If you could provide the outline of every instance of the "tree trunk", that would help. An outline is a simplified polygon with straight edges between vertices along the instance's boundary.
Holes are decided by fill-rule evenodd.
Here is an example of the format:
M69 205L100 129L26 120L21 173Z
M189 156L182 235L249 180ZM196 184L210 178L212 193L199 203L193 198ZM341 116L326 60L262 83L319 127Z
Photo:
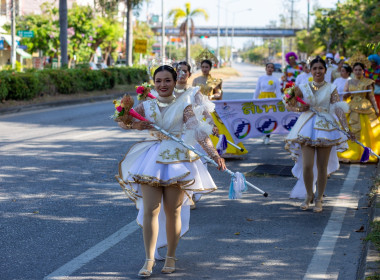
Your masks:
M186 22L186 61L191 64L190 58L191 60L190 47L190 21L189 17L187 17Z
M128 0L126 1L127 5L127 10L126 15L127 19L126 38L126 62L127 66L131 66L133 65L132 56L133 36L133 24L132 26L133 20L132 5L132 1L130 0Z
M67 44L67 30L68 26L67 13L67 0L59 0L59 13L60 33L60 37L61 57L61 67L65 67L68 65Z

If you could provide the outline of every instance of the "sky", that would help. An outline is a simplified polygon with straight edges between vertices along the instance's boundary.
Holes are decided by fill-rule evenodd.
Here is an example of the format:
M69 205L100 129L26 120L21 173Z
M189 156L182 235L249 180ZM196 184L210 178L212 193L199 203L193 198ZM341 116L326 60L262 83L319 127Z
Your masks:
M184 9L186 3L191 2L191 9L201 8L205 10L209 16L209 20L205 21L203 17L197 17L193 19L196 26L218 26L218 2L220 2L220 26L236 26L255 27L265 27L272 21L276 21L279 25L279 16L284 13L287 13L285 6L286 2L290 7L290 0L164 0L165 15L173 8L179 8ZM148 8L146 3L143 4L139 19L145 21L147 12L161 15L161 4L162 0L152 0ZM307 4L308 0L294 0L294 10L299 12L300 16L306 19L307 11ZM333 8L338 0L310 0L310 11L316 5L325 8ZM249 38L234 38L234 44L236 48L242 48L244 44L250 41L259 39ZM216 38L209 38L207 39L202 39L204 44L206 44L213 48L216 48ZM221 46L225 44L225 40L223 37L220 41ZM233 18L235 19L233 24Z

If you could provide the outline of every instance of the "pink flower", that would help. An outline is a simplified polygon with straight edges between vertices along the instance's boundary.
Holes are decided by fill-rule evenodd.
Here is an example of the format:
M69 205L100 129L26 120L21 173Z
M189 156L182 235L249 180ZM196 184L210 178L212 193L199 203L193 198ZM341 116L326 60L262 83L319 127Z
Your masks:
M119 106L115 109L119 112L120 112L124 109L120 106Z
M92 44L90 43L86 44L90 47Z
M136 92L137 94L141 94L144 93L144 87L142 86L140 86L136 88Z

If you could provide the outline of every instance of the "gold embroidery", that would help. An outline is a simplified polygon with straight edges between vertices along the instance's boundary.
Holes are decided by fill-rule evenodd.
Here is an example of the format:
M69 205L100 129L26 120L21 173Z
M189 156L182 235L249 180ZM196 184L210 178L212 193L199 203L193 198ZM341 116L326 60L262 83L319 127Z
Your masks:
M156 121L157 121L157 113L155 111L156 107L155 104L156 106L155 102L151 101L153 102L150 102L150 109L152 112L153 113L149 116L152 118Z
M323 128L328 129L329 129L329 124L328 123L323 121L324 120L318 120L320 121L316 122L316 125Z
M185 159L189 159L188 151L187 150L183 150L178 148L176 148L174 153L170 153L172 152L168 149L167 149L160 154L159 156L162 158L166 160L180 160L180 154L183 154L185 158Z

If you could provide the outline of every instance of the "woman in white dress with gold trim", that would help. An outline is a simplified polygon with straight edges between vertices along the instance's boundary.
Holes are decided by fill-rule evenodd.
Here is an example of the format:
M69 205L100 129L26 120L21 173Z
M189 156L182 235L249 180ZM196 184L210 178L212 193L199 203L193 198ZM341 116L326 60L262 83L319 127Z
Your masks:
M291 99L288 105L289 109L296 112L302 112L286 139L286 143L285 147L291 154L296 163L292 170L294 176L298 178L297 183L293 189L291 194L291 198L298 197L306 197L304 201L300 206L301 210L307 210L312 202L315 200L314 212L322 212L322 201L327 181L327 175L339 169L339 163L337 155L337 151L344 151L347 147L347 137L331 125L326 119L336 124L335 116L338 118L341 125L350 135L351 139L355 137L349 130L345 114L348 110L348 106L346 102L341 101L334 85L323 80L327 69L325 61L319 57L311 61L310 66L311 72L313 76L313 82L305 84L295 88L295 96L304 100L309 105L304 105L296 101L296 98ZM323 116L322 118L310 110L310 105ZM317 183L317 196L315 196L314 184Z
M134 109L150 122L138 121L127 117L123 123L119 123L121 127L127 129L150 130L151 138L133 145L119 165L119 173L116 177L129 198L135 202L139 211L137 221L143 228L143 234L146 257L145 263L137 276L146 278L150 276L155 263L154 254L158 242L168 246L166 260L161 273L173 273L175 269L175 253L180 237L188 230L189 216L189 210L184 214L181 210L183 205L188 208L192 203L192 194L194 190L200 193L208 193L216 190L216 186L207 170L197 155L196 155L168 137L152 129L151 123L155 123L165 130L178 137L182 136L185 125L185 134L192 135L193 142L198 142L208 154L212 158L217 162L220 169L225 169L225 163L213 147L207 133L202 130L192 108L191 100L186 95L175 99L174 88L176 84L177 74L171 66L163 65L156 69L153 78L158 97L141 103Z

